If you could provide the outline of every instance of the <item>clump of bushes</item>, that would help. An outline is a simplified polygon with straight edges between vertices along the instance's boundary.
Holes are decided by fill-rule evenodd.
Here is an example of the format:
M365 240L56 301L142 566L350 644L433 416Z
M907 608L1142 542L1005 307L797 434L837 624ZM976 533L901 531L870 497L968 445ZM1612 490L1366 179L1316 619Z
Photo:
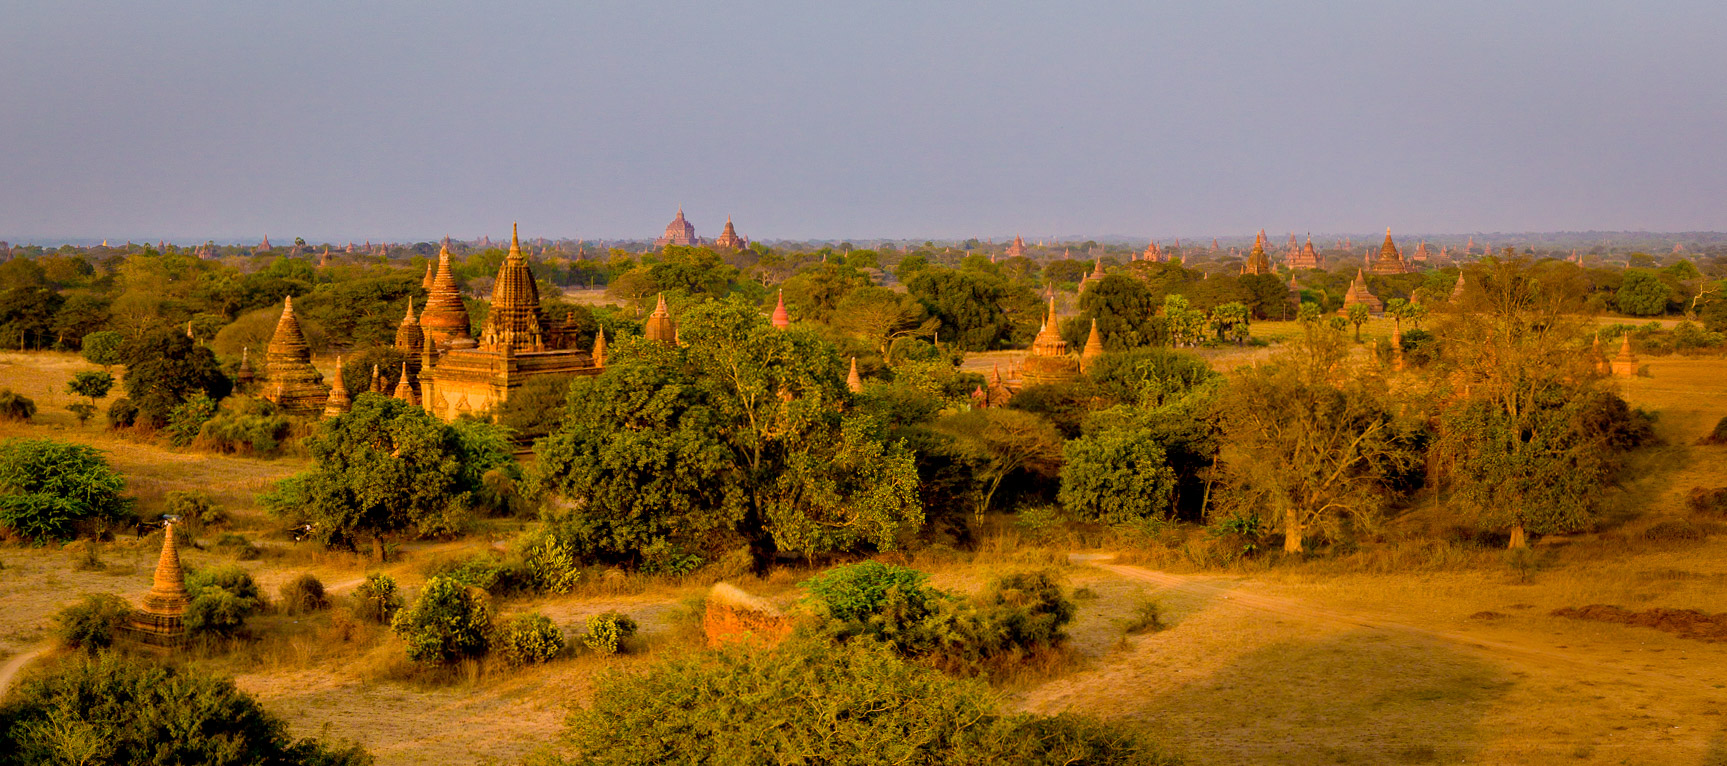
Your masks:
M182 447L190 445L202 429L205 423L215 416L217 409L217 402L201 391L170 409L165 429L173 446Z
M511 666L544 663L558 655L565 647L564 635L544 614L530 613L513 617L500 625L492 642L493 650L504 663Z
M417 601L410 607L399 611L391 622L391 628L407 643L409 659L426 664L443 665L482 656L488 651L492 620L490 607L483 592L448 577L433 577L427 581Z
M0 526L19 536L39 543L72 538L77 523L88 520L117 521L130 514L131 502L119 494L124 490L124 479L106 463L100 452L88 446L45 439L15 439L0 443Z
M390 624L403 605L404 600L394 579L387 574L370 572L352 594L352 610L356 616L377 624Z
M283 610L290 614L296 614L317 611L327 608L329 603L323 583L311 573L303 573L283 584L279 590L279 602Z
M583 643L596 653L608 655L618 653L624 641L634 636L639 626L629 617L615 611L611 611L589 617L587 621L588 632L583 638Z
M262 610L267 604L258 586L250 573L235 564L195 570L186 577L186 587L189 600L185 617L185 626L189 634L224 638L236 636L243 627L246 618Z
M103 593L88 595L81 601L60 611L55 620L54 635L62 646L91 653L110 646L131 614L131 607L125 600L114 594Z
M280 453L294 434L294 424L291 419L278 413L273 404L266 400L247 397L229 397L210 418L203 422L191 443L195 447L225 454L258 455L272 455Z
M256 560L262 556L262 550L243 535L231 533L225 533L218 537L214 544L215 549L229 554L242 561Z
M1060 644L1066 638L1063 630L1078 611L1048 572L1011 574L995 581L976 599L965 599L924 585L925 574L906 568L871 561L834 568L803 584L811 593L809 605L826 632L840 642L862 635L885 642L903 655L924 658L937 666L955 673L970 674L1007 666Z
M27 421L36 414L37 408L33 400L21 394L16 393L9 389L0 389L0 421Z
M115 429L130 428L136 424L139 411L136 405L127 397L122 396L111 402L107 411L107 416L110 427Z
M650 763L814 763L1001 764L1008 766L1058 763L1155 766L1178 763L1145 741L1081 718L1005 714L989 689L978 681L954 679L903 660L880 643L855 641L838 646L804 638L767 651L738 647L675 658L640 672L615 671L600 677L591 707L572 713L566 733L577 763L611 766Z
M1701 438L1698 443L1701 445L1722 445L1727 444L1727 417L1724 417L1719 420L1710 433Z
M1669 520L1659 522L1646 529L1643 533L1643 538L1651 542L1662 543L1680 543L1701 541L1706 537L1705 530L1690 521L1682 520Z
M52 674L24 682L0 717L0 753L8 765L43 766L74 763L107 766L136 763L179 763L275 764L281 766L367 766L373 759L356 745L335 746L312 739L292 739L286 725L228 680L183 666L140 661L108 653L98 658L64 665Z
M1727 518L1727 487L1708 489L1701 487L1695 487L1690 491L1687 502L1692 512L1697 515Z
M1141 634L1163 630L1166 626L1162 619L1160 604L1154 600L1144 600L1133 611L1124 626L1124 632L1128 634Z

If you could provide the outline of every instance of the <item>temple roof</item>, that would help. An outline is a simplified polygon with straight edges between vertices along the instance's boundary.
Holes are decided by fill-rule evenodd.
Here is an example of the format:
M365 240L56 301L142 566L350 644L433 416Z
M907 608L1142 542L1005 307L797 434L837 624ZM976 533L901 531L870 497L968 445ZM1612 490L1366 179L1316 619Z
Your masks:
M395 338L395 348L414 353L418 353L423 346L424 334L413 311L412 296L410 296L406 313L398 328Z
M1105 351L1098 328L1095 316L1092 320L1087 341L1081 354L1082 361L1088 362L1103 355Z
M284 308L267 349L267 361L272 362L288 359L304 362L310 362L311 353L293 309L290 296L284 298Z
M481 335L481 344L488 346L509 346L512 350L523 351L544 350L544 322L537 288L530 268L520 248L516 227L513 223L510 248L494 282L492 300Z
M439 343L471 337L471 321L464 305L451 266L451 255L446 245L440 249L437 269L427 304L420 317L420 324L429 340Z
M352 403L350 395L345 386L340 355L336 361L336 366L329 394L323 414L326 417L333 417L350 412Z
M783 329L789 327L790 323L789 314L786 308L783 298L783 289L778 294L777 304L772 314L771 323L774 327Z
M1066 356L1068 352L1066 340L1062 339L1057 328L1054 297L1050 297L1045 320L1032 345L1032 356Z

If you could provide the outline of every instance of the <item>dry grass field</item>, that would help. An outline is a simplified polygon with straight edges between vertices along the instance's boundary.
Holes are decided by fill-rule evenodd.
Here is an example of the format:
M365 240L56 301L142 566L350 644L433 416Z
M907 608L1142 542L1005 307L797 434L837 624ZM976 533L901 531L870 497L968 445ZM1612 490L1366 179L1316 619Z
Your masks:
M1727 411L1727 360L1648 358L1651 376L1620 383L1632 404L1657 412L1664 445L1638 454L1629 486L1609 497L1610 523L1597 533L1541 541L1537 568L1525 578L1493 551L1437 558L1421 550L1365 551L1349 561L1317 561L1223 572L1160 573L1155 567L1064 561L1056 553L1005 548L968 559L929 563L937 586L971 591L1003 571L1054 566L1081 596L1066 665L1002 684L1008 704L1027 711L1082 711L1145 730L1198 764L1601 763L1727 765L1727 644L1684 639L1654 630L1548 616L1552 609L1596 603L1727 611L1727 535L1689 543L1646 542L1643 529L1687 514L1682 499L1692 486L1727 486L1727 448L1692 444ZM568 658L525 672L473 664L437 680L408 668L398 643L381 628L334 624L329 613L255 618L256 639L193 660L230 674L302 734L358 739L386 765L510 762L556 737L568 705L584 703L595 674L690 646L686 603L703 585L625 578L562 597L505 602L502 612L540 610L574 637L589 615L614 608L638 619L645 635L630 656ZM75 424L56 391L83 362L67 355L0 354L0 384L37 398L37 423L0 425L0 437L49 436L86 442L106 451L147 510L171 490L209 491L233 518L230 526L264 546L263 558L247 562L270 594L290 576L309 570L340 590L368 571L357 558L299 549L275 535L255 496L271 483L304 467L299 459L258 460L179 452ZM43 642L53 612L86 593L108 591L137 599L147 588L159 537L121 538L102 547L103 571L78 571L76 550L0 547L0 661ZM478 536L460 542L410 545L388 569L414 590L426 561L494 544ZM1122 628L1146 599L1159 603L1167 629L1127 636ZM805 573L787 572L743 587L785 602ZM192 548L182 553L191 567L224 560L217 552ZM967 360L980 372L1010 357L1003 352ZM1222 367L1266 349L1218 353ZM1263 338L1289 326L1262 322L1254 331Z

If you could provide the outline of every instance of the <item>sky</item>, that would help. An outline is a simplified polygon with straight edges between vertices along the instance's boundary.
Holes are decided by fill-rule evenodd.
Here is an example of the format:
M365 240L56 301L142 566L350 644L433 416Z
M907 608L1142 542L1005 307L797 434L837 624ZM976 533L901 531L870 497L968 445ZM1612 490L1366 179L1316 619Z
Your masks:
M17 243L55 239L393 241L506 236L513 220L528 237L607 239L657 237L680 205L703 236L715 236L729 214L745 236L761 239L1243 236L1261 228L1280 233L1727 229L1727 2L1465 1L1258 2L676 2L669 0L448 3L425 0L152 3L0 0L0 238Z

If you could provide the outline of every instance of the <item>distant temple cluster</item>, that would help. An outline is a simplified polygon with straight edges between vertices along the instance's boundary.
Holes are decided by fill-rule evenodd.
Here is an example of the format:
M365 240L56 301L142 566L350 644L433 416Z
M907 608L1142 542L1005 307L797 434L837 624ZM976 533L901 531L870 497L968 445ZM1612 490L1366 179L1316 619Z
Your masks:
M692 247L704 244L703 240L697 236L694 225L686 219L681 205L673 221L668 224L663 235L654 241L654 246L661 248L668 246L685 246ZM719 249L742 250L749 246L748 240L742 237L737 233L730 217L728 216L722 232L718 237L707 243Z

